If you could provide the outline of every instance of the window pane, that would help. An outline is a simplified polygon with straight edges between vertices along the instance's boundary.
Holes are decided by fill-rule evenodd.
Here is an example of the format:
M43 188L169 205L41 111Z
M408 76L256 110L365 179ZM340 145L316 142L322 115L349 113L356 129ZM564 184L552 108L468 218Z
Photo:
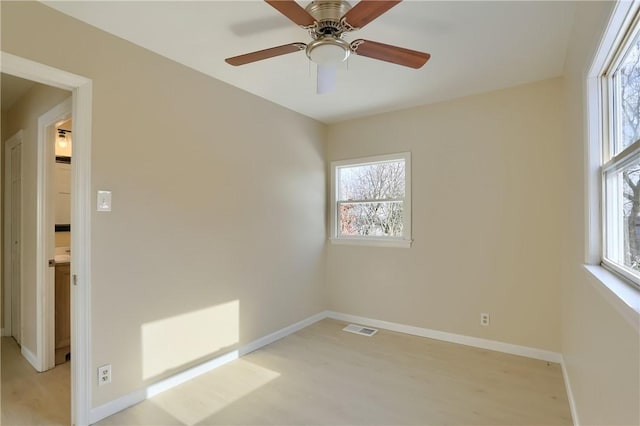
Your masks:
M620 88L618 110L616 116L619 128L618 134L620 139L617 144L616 152L620 152L640 138L640 32L639 32L616 73L616 76L619 80Z
M609 201L609 208L607 229L608 239L607 257L612 261L618 264L623 265L635 271L640 272L640 160L637 160L607 180L607 197Z
M338 200L365 200L388 199L399 199L404 198L405 190L405 164L404 160L349 167L342 167L338 169L339 179L340 184L339 189Z
M338 203L338 215L339 217L338 232L340 236L361 236L384 237L402 237L403 225L403 202L399 201L398 202L370 203Z
M621 172L623 183L623 209L624 255L624 264L633 269L640 271L640 189L639 185L640 181L640 162L637 161Z

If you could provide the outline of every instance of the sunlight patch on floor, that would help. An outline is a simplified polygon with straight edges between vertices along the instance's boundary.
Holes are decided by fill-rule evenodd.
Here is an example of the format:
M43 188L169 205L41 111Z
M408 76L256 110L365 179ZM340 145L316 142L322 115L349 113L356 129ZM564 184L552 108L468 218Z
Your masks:
M234 402L237 401L279 377L279 373L244 360L240 359L226 366L192 380L184 384L153 397L149 401L169 414L187 426L193 426L218 412Z
M150 379L173 369L178 369L194 361L211 356L226 348L230 348L239 342L239 300L230 302L164 319L144 324L141 329L142 337L143 379Z

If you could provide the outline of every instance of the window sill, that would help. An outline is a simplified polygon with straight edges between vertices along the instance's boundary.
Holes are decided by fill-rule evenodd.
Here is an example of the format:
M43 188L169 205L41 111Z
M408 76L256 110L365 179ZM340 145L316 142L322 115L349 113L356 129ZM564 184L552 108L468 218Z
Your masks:
M602 295L625 319L629 323L635 328L635 330L640 332L640 291L633 287L622 278L603 267L598 265L582 265L597 280L591 280L596 288Z
M398 240L388 239L376 239L370 238L366 239L356 238L330 238L330 243L338 245L355 245L364 246L385 247L406 248L410 248L413 240L404 240L396 239Z

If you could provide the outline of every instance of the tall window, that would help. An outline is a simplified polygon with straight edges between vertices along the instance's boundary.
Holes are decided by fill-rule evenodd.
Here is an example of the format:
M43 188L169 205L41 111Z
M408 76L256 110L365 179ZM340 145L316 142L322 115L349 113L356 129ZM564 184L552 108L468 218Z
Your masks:
M602 170L604 190L604 226L603 263L631 280L635 285L640 287L640 24L638 15L632 26L620 43L603 76L605 138Z
M410 166L410 153L398 154L332 162L332 242L397 246L409 247L411 241Z

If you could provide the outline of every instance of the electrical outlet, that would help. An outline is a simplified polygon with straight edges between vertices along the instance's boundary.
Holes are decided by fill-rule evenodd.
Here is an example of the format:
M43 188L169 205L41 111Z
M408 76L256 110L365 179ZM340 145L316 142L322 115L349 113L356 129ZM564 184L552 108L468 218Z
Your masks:
M98 368L98 382L99 386L105 385L106 384L111 383L111 365L110 364L106 365L105 365Z
M483 326L489 326L490 320L490 318L488 313L481 313L481 315L480 324Z

